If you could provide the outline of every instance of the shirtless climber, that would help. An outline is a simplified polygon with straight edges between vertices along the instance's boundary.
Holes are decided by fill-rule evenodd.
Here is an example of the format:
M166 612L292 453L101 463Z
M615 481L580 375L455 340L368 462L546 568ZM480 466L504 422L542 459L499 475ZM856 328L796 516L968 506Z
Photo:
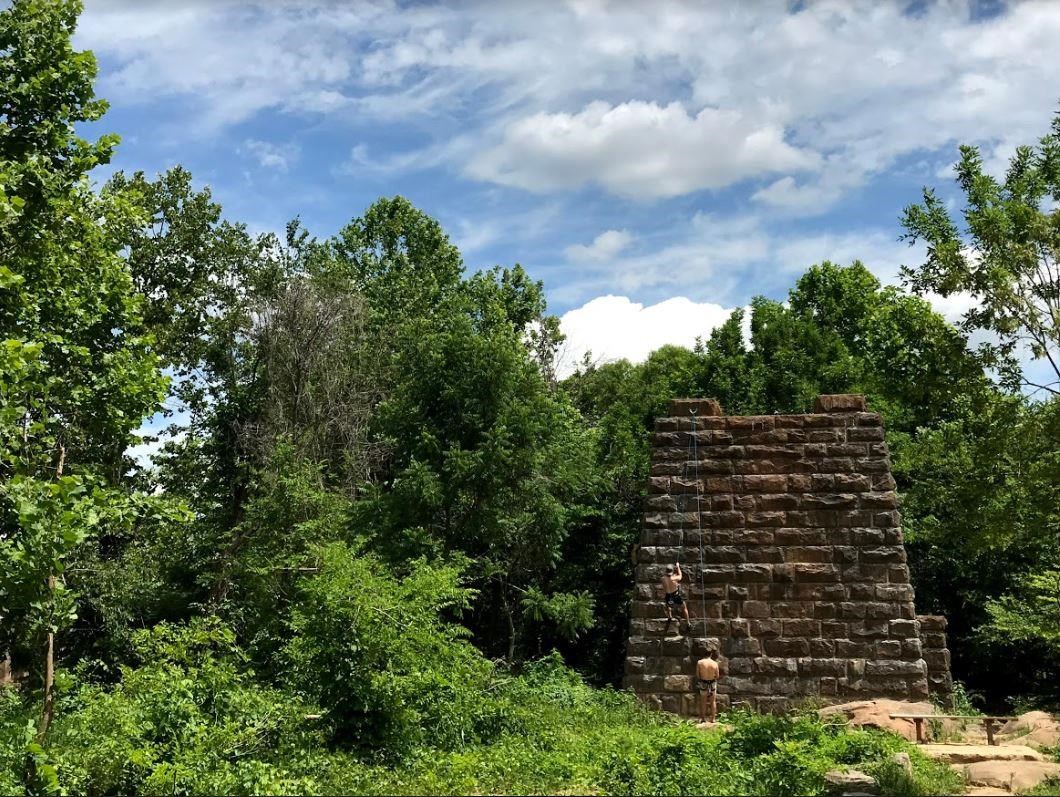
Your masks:
M689 611L680 587L683 576L679 562L672 566L667 566L665 573L660 580L664 593L664 600L667 616L667 630L673 619L673 607L677 606L681 608L686 625L686 632L690 627L690 620Z
M717 682L720 672L719 664L716 659L718 653L714 650L710 650L706 655L697 662L695 686L699 696L699 716L700 722L706 722L707 708L709 704L709 722L714 723L716 716L716 704Z

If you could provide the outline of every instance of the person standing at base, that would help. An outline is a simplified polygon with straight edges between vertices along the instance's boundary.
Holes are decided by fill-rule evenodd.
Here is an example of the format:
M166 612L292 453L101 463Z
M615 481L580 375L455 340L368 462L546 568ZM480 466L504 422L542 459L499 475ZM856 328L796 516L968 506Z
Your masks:
M661 579L661 584L664 594L664 600L667 616L667 629L673 618L673 607L681 607L686 625L686 632L690 627L690 618L689 611L680 587L683 576L679 562L672 566L667 566L664 574Z
M702 658L697 662L695 686L699 696L699 716L700 722L706 722L707 710L709 706L709 722L713 723L716 718L716 704L717 682L721 670L716 659L717 655L716 651L712 649Z

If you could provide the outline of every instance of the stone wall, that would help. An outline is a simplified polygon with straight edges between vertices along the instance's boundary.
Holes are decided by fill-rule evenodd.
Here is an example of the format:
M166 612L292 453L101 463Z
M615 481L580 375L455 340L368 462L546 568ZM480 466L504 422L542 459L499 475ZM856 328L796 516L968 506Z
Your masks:
M719 706L743 702L756 710L778 710L807 697L837 700L875 696L920 700L928 694L929 680L902 538L897 498L880 416L866 410L863 396L820 396L814 414L725 417L714 400L674 400L669 416L656 421L648 503L639 551L626 666L626 684L656 707L680 713L693 713L693 663L708 649L718 650L723 676L719 684ZM680 560L685 573L684 590L693 618L689 632L679 635L677 623L667 626L659 581L666 565ZM948 679L948 656L934 659Z
M939 615L918 615L920 638L928 675L928 685L930 694L948 702L953 690L953 684L950 666L950 653L947 646L946 630L947 624L946 617Z

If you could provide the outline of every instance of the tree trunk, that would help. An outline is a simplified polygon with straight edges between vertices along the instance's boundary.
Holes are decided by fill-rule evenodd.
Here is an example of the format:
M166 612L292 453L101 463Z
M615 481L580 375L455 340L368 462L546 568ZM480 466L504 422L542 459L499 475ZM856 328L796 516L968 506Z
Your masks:
M54 712L54 631L50 629L47 635L45 665L44 698L41 717L38 726L36 741L42 742L50 726ZM57 578L53 575L48 576L48 587L50 592L54 593Z
M44 697L41 716L38 726L36 740L42 742L47 732L52 720L54 712L54 630L50 629L47 634L45 661ZM62 476L65 460L65 447L60 445L55 477L58 481ZM48 576L47 583L50 602L54 606L54 594L56 586L57 576L53 573Z

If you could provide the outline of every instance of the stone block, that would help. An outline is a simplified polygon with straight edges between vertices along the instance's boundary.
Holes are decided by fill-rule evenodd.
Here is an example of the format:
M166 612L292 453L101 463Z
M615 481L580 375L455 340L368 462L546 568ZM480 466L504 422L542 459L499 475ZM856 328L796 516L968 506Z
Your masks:
M723 416L721 405L716 399L706 398L693 399L688 398L684 399L672 399L669 404L669 417L683 420L693 415L699 418L713 416Z
M885 439L882 427L852 427L847 430L847 440L851 442L881 442Z
M930 671L944 671L948 672L950 669L950 654L948 650L943 649L941 650L930 650L924 651L923 656L927 666Z
M888 622L885 620L868 620L864 621L856 621L849 624L849 637L854 640L881 639L889 636L899 636L896 634L889 634L888 627Z
M834 560L837 564L846 565L850 565L857 562L859 553L857 547L853 545L840 544L836 544L832 546L834 554Z
M878 584L875 588L875 592L877 600L896 602L914 601L914 594L912 586L908 584Z
M848 658L861 658L870 657L875 655L874 645L870 642L854 641L847 639L837 639L835 642L835 653L837 657Z
M798 509L802 502L802 498L798 494L792 493L763 493L757 495L756 502L756 507L760 510L764 511L785 510L793 510Z
M814 408L814 413L865 413L867 408L865 396L861 394L822 394L815 399Z
M783 561L783 553L780 548L771 546L754 546L746 549L746 561L758 563L779 563Z
M945 634L940 632L930 632L924 633L922 629L921 634L921 639L926 649L941 649L946 647L947 643Z
M665 656L684 657L689 655L690 645L690 639L683 637L677 638L667 638L660 641L660 655Z
M650 509L665 512L677 511L677 503L675 498L670 495L655 495L649 497L646 501L646 506Z
M774 531L774 540L777 545L800 546L814 546L825 545L827 541L827 532L822 528L791 527L792 515L806 513L787 513L787 527L779 528Z
M899 546L881 546L872 548L864 548L860 551L859 558L861 563L870 564L878 564L901 563L906 562L906 555L904 549Z
M780 636L783 630L782 621L775 619L755 619L750 622L750 633L753 637L765 640L769 638Z
M767 582L771 580L772 574L772 568L767 564L744 563L744 564L734 565L731 579L736 582Z
M664 677L664 690L668 692L690 692L692 689L692 676L688 675L668 675Z
M902 642L898 640L880 640L875 644L876 656L881 659L900 659L904 658L902 654Z
M945 632L947 625L947 621L945 617L941 615L918 615L917 618L920 624L920 629L925 632Z
M846 675L847 667L846 660L833 658L812 658L811 657L798 659L799 675L811 675L839 677Z
M839 580L840 576L840 572L838 568L830 564L797 563L793 565L795 578L797 582L834 582Z
M817 637L821 636L821 622L810 618L784 620L783 625L783 631L785 636L792 637Z
M859 494L859 506L863 509L875 511L883 511L896 509L898 505L898 495L893 491L885 492L865 492Z
M834 640L822 638L810 639L810 655L815 658L833 658L836 654L836 644Z
M775 538L775 533L773 529L751 528L746 528L738 530L736 541L743 544L756 545L773 545Z
M865 675L870 676L906 676L910 675L926 677L926 671L923 661L885 660L867 660L865 664Z
M900 527L900 513L896 510L888 512L881 512L873 513L871 518L873 526L879 528Z
M771 606L771 612L774 618L785 619L795 619L812 618L814 603L811 601L785 601L774 601Z
M745 525L749 527L779 527L785 525L785 512L781 511L761 511L759 512L750 512L745 515L745 523L740 525Z
M744 526L746 522L744 513L740 511L714 511L706 511L701 514L701 523L704 528L736 528Z
M724 642L725 655L730 658L741 656L747 657L752 656L758 656L761 652L761 644L758 639L748 638L731 638Z
M746 638L750 636L750 625L748 620L743 618L728 619L729 629L729 635L733 637L742 638Z
M836 619L837 615L837 607L835 603L831 602L819 602L814 604L813 618L819 620L829 620Z
M745 491L750 492L770 493L773 494L786 491L787 487L787 477L783 475L748 475L742 477L743 482L742 487Z
M810 647L809 640L804 638L791 639L779 638L770 638L762 640L762 646L764 651L768 656L777 657L806 657L810 655Z
M795 658L770 657L759 657L754 659L754 669L755 673L768 675L795 675L798 671L797 663Z
M745 601L741 607L741 615L746 618L768 618L770 615L770 608L769 603L762 601Z
M830 546L790 546L784 552L784 557L786 562L801 563L832 563L835 553L834 548Z
M898 639L914 638L918 638L918 626L915 620L891 620L889 624L890 628L890 637Z
M727 670L730 675L750 675L753 671L753 659L749 658L742 657L731 659L727 664Z
M844 493L861 493L872 489L872 483L869 476L858 473L851 474L834 474L834 487L837 492Z

